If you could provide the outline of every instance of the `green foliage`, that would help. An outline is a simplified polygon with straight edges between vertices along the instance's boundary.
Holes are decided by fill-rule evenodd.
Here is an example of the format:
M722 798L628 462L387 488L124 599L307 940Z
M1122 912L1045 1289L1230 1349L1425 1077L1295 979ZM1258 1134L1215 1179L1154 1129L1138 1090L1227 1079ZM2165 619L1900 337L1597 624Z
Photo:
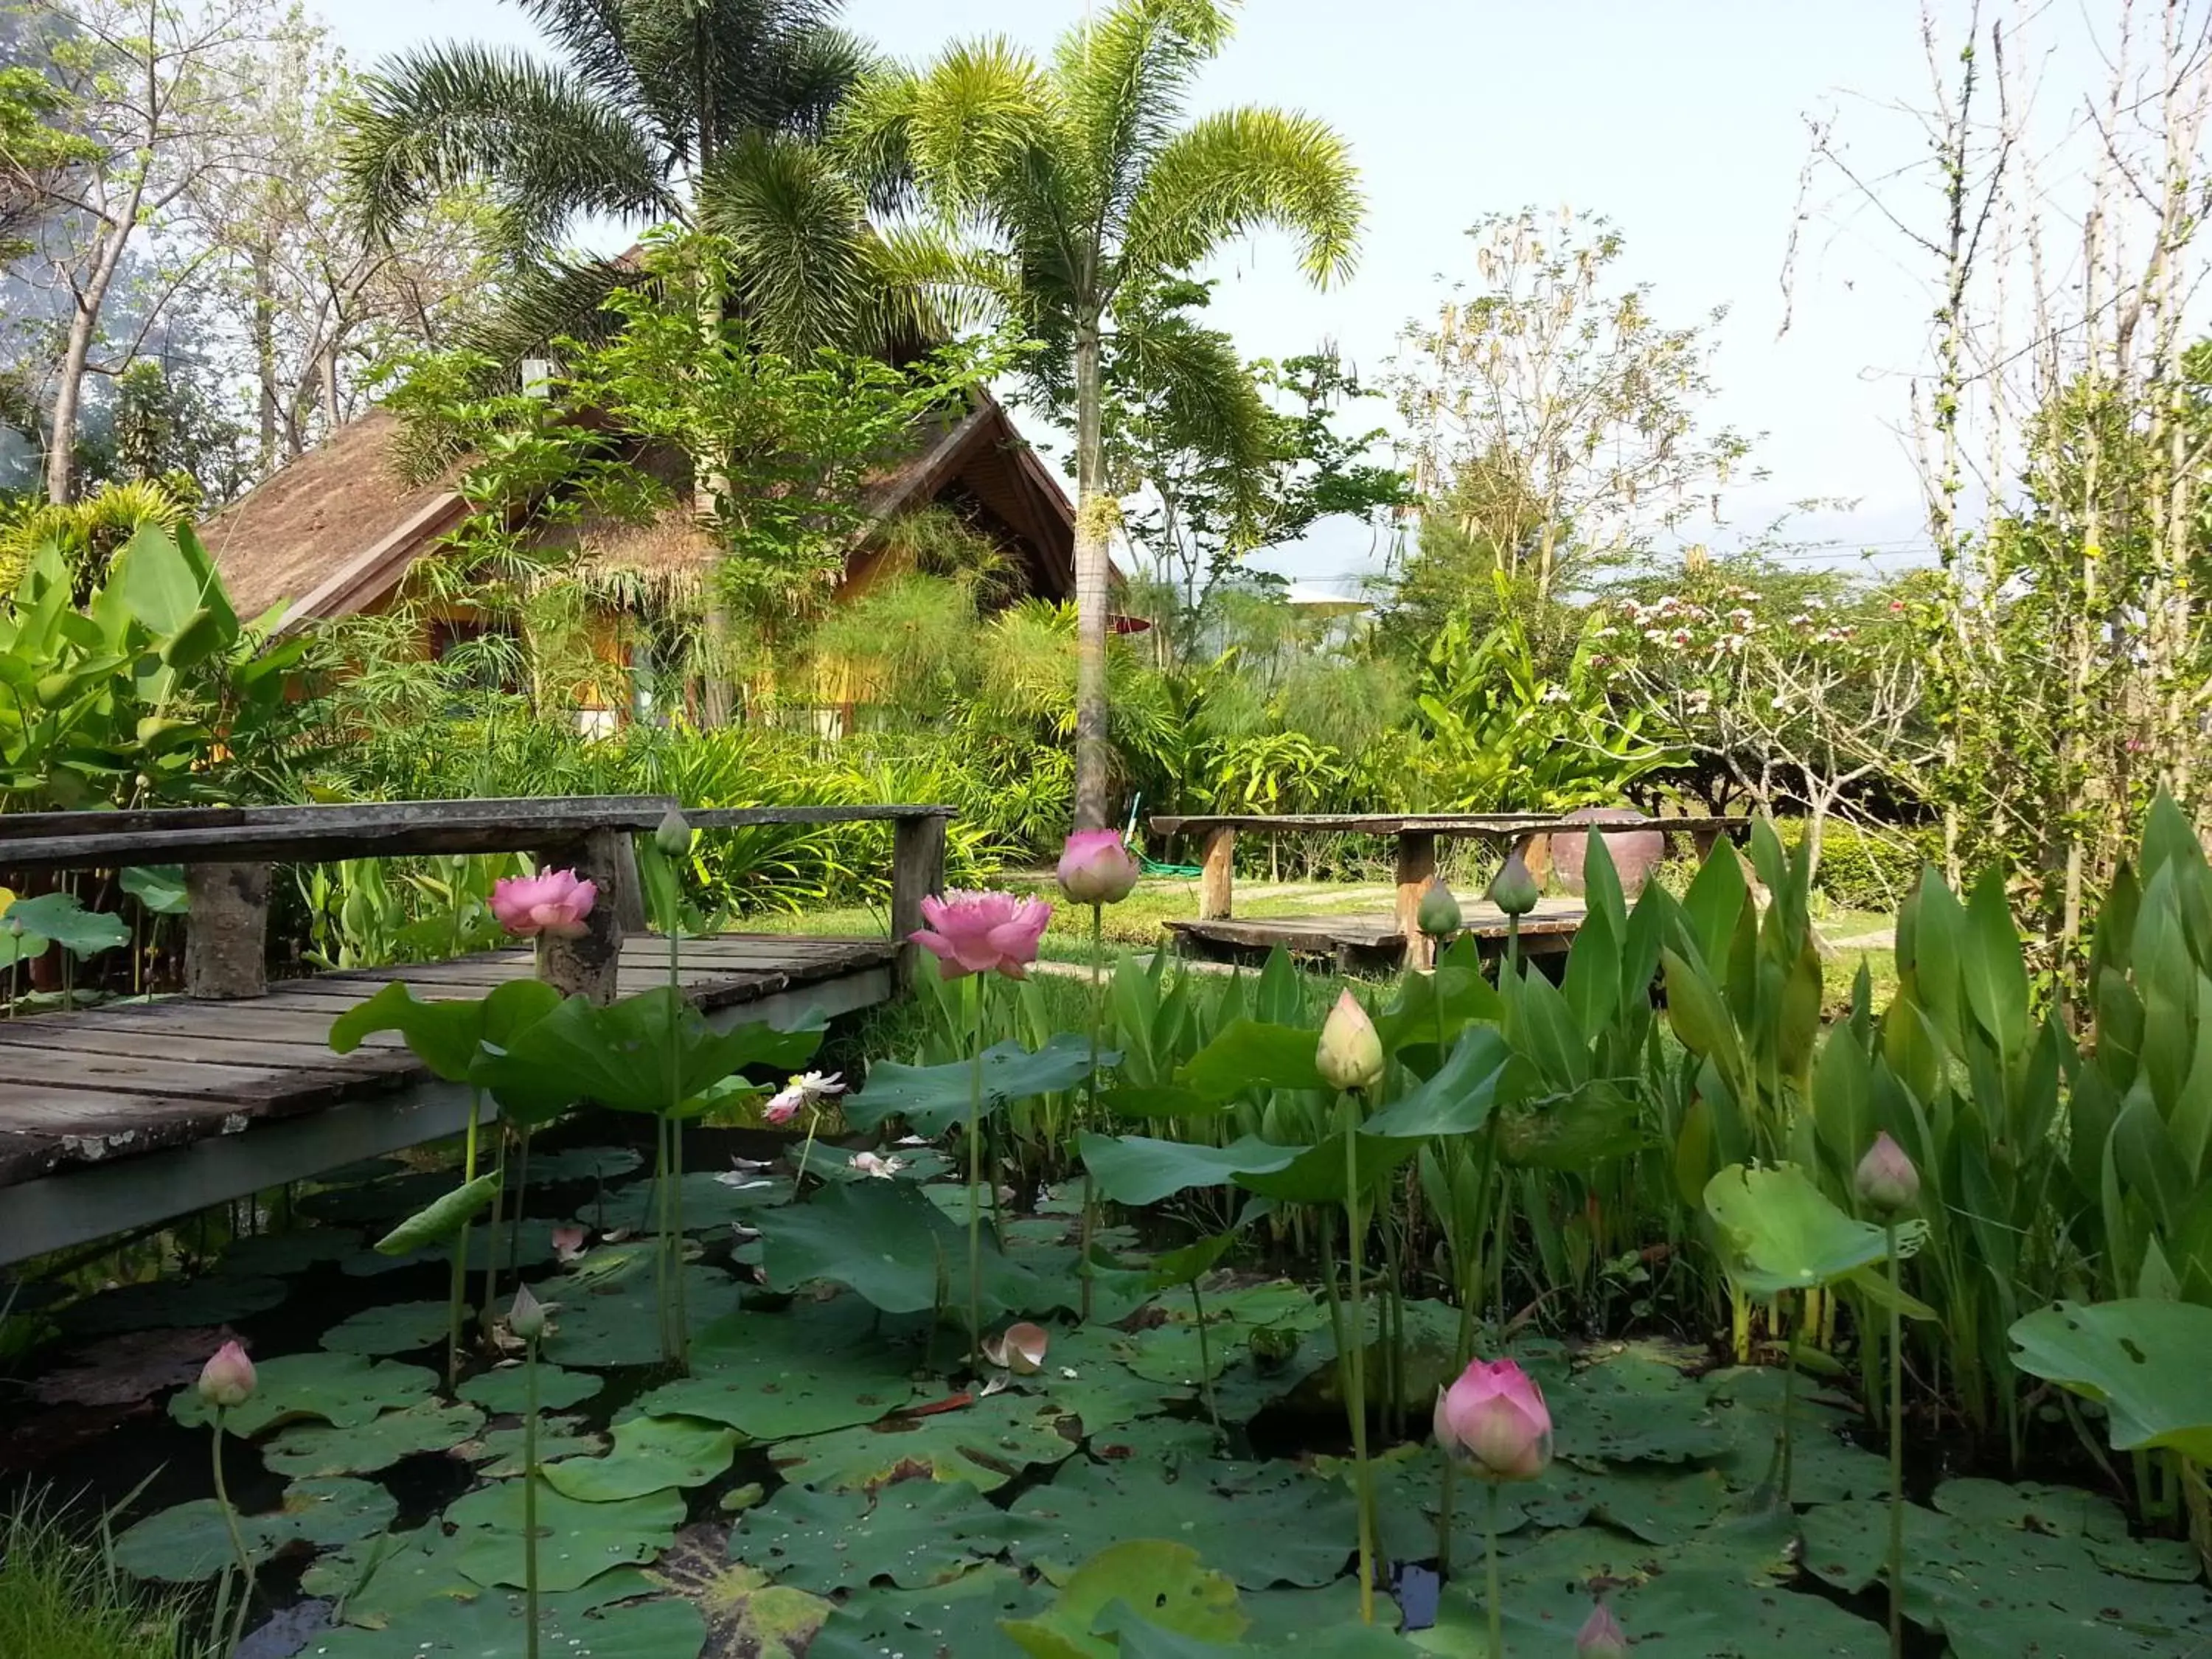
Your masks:
M64 1516L55 1512L42 1498L33 1494L12 1504L0 1532L0 1651L58 1659L179 1659L185 1650L186 1617L181 1601L142 1595L124 1579L111 1558L93 1540L73 1536Z

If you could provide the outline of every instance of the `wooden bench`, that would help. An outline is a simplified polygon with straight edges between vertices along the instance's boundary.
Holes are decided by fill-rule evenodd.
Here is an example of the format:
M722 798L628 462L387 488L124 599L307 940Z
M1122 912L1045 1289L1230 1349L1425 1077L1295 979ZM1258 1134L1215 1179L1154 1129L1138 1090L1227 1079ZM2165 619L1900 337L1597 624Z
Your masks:
M1749 822L1741 817L1675 817L1596 824L1554 813L1431 814L1229 814L1152 816L1146 823L1153 835L1195 836L1202 851L1198 921L1169 924L1180 938L1258 948L1277 942L1294 950L1332 951L1346 966L1364 954L1396 956L1408 967L1427 967L1431 947L1415 923L1421 895L1436 873L1438 841L1462 837L1534 848L1556 835L1661 833L1688 836L1700 858L1723 836L1741 831ZM1236 922L1233 915L1234 856L1239 832L1385 836L1395 842L1394 908L1388 925L1376 919L1314 917L1297 922ZM1523 921L1523 931L1565 946L1580 921L1580 907L1554 905ZM1504 934L1502 916L1476 922L1470 932ZM1462 909L1474 914L1467 896L1462 896Z

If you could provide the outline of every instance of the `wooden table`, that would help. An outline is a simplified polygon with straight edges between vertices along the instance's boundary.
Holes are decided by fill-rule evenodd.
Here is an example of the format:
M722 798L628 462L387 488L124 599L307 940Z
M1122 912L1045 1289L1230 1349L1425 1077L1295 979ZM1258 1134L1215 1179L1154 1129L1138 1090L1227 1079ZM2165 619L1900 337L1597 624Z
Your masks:
M1254 814L1158 815L1146 821L1153 835L1197 836L1202 848L1199 926L1176 925L1182 937L1219 937L1228 943L1250 942L1231 938L1218 926L1233 919L1233 864L1239 831L1373 836L1392 838L1396 843L1393 938L1407 967L1428 966L1431 946L1415 922L1422 893L1435 874L1439 839L1469 838L1529 846L1561 834L1627 834L1653 831L1688 836L1700 858L1723 836L1741 830L1749 821L1741 817L1668 817L1616 823L1594 823L1554 813L1429 814ZM1355 927L1336 937L1336 944L1382 949L1382 939L1364 940ZM1570 937L1573 927L1548 929ZM1255 924L1262 930L1280 927L1279 923ZM1473 913L1462 895L1462 912Z

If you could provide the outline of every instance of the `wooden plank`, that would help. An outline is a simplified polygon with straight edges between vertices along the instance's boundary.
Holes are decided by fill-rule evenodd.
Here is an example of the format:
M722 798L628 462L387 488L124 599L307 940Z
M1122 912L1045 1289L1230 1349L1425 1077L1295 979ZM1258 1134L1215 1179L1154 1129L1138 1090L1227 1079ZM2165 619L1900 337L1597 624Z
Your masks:
M280 1004L273 998L248 1005L198 1004L174 999L0 1022L0 1030L25 1030L35 1027L80 1027L99 1032L143 1030L167 1034L189 1033L210 1039L259 1041L324 1045L336 1011L321 1000L286 1000ZM396 1033L374 1033L364 1040L364 1046L404 1048L404 1040Z
M1233 915L1234 860L1237 831L1233 827L1214 826L1204 833L1199 908L1200 918L1226 920Z
M9 1101L15 1087L125 1092L227 1103L244 1110L280 1103L287 1111L331 1103L350 1092L373 1090L381 1081L375 1074L255 1063L250 1048L240 1046L234 1061L216 1064L177 1058L161 1059L82 1048L70 1052L13 1044L0 1049L0 1101ZM10 1109L0 1104L0 1115Z
M214 1035L183 1029L167 1029L149 1023L86 1030L74 1021L26 1020L0 1023L0 1050L19 1047L70 1053L89 1050L112 1054L174 1059L216 1064L239 1064L240 1055L250 1056L250 1063L377 1076L409 1074L422 1069L394 1033L386 1046L363 1046L343 1055L331 1050L325 1042Z
M9 1089L0 1107L0 1181L13 1185L65 1165L87 1164L174 1146L222 1131L226 1120L245 1121L211 1107L204 1101L89 1090L27 1086ZM0 1211L10 1210L13 1194Z
M890 804L837 806L782 806L745 808L684 809L686 821L699 830L781 825L815 825L850 822L904 821L928 818L945 819L957 815L957 808L939 805Z

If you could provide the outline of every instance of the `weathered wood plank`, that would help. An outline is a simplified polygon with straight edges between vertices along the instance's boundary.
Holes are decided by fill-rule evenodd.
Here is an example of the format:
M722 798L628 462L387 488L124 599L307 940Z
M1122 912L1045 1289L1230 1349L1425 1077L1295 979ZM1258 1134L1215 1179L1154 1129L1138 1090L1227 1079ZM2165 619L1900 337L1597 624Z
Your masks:
M0 1183L14 1185L64 1166L99 1163L110 1158L180 1145L207 1134L222 1133L228 1119L243 1126L244 1118L212 1109L204 1101L85 1090L26 1087L9 1089L0 1111Z
M87 1030L72 1019L0 1021L0 1052L15 1047L67 1053L91 1052L217 1064L251 1064L372 1075L408 1074L421 1069L395 1033L383 1045L365 1044L345 1055L331 1051L325 1041L215 1035L147 1022Z
M158 1058L88 1049L64 1051L21 1045L0 1047L0 1123L8 1121L13 1091L17 1086L136 1093L230 1103L243 1108L281 1103L286 1110L306 1109L334 1103L349 1093L373 1091L386 1080L375 1073L258 1063L241 1048L233 1060L216 1064L177 1057Z

